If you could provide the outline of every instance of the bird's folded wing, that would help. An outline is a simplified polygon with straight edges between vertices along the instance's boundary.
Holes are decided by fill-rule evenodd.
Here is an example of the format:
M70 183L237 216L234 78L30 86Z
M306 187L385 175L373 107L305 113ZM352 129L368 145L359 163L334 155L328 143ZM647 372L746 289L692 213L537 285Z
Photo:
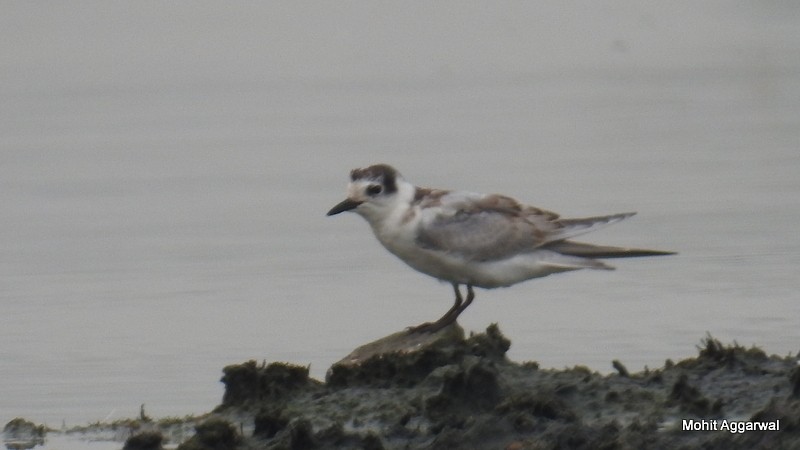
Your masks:
M562 219L555 213L530 206L522 205L509 197L498 195L485 195L457 192L453 192L443 196L436 207L424 208L416 242L424 248L455 254L473 261L488 261L504 259L518 254L532 251L549 243L563 240L595 230L633 215L629 213L579 219Z
M416 242L424 248L456 254L469 260L486 261L502 259L521 253L531 251L547 241L547 235L560 227L554 220L559 216L550 212L520 205L511 198L497 195L486 195L455 192L442 197L436 207L424 208Z

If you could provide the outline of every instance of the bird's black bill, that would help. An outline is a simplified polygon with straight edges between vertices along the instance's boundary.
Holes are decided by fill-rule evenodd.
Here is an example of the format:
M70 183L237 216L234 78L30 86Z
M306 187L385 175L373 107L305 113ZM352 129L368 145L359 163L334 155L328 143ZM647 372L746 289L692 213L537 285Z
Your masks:
M328 210L327 216L330 216L354 209L363 202L354 201L350 199L346 199L335 206L329 211Z

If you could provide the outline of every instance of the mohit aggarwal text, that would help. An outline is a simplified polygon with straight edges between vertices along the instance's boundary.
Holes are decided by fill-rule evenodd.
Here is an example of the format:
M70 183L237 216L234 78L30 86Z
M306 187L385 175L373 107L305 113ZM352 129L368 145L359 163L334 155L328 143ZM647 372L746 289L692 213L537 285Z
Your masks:
M768 421L737 421L722 419L697 420L693 419L682 419L682 429L685 431L727 431L733 433L743 433L747 431L780 431L780 420Z

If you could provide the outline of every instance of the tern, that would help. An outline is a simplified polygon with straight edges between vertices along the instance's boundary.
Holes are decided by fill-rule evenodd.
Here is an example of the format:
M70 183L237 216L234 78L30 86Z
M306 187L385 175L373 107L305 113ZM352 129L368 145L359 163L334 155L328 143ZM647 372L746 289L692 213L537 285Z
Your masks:
M596 245L578 242L571 239L633 216L633 212L583 218L564 219L554 212L523 204L508 196L418 187L405 180L397 170L386 164L377 164L364 168L352 169L346 198L327 212L328 217L351 210L366 219L379 242L390 252L418 271L451 284L455 293L455 301L451 308L438 320L409 328L410 332L435 332L453 323L475 298L474 287L489 289L510 286L520 282L557 273L582 269L613 270L600 259L668 255L675 252ZM462 297L460 285L466 286L466 298Z

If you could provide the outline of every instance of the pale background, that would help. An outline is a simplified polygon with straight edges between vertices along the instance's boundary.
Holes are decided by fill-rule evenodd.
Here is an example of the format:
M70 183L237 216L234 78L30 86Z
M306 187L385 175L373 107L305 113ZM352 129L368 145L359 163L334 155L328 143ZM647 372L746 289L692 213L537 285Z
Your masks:
M153 417L207 412L221 401L221 368L250 359L308 364L316 378L357 345L441 315L452 303L450 287L411 270L383 250L357 215L323 216L343 196L349 169L378 162L392 163L411 181L422 185L504 193L570 217L637 210L640 215L586 238L594 242L680 251L679 256L615 262L618 271L569 273L493 291L482 291L460 321L467 330L479 331L495 321L513 342L510 357L557 368L579 364L606 373L617 358L633 371L692 355L704 334L784 355L800 351L800 41L800 3L789 1L729 2L308 2L31 2L3 2L0 32L0 424L18 416L53 426L136 416L142 402Z

